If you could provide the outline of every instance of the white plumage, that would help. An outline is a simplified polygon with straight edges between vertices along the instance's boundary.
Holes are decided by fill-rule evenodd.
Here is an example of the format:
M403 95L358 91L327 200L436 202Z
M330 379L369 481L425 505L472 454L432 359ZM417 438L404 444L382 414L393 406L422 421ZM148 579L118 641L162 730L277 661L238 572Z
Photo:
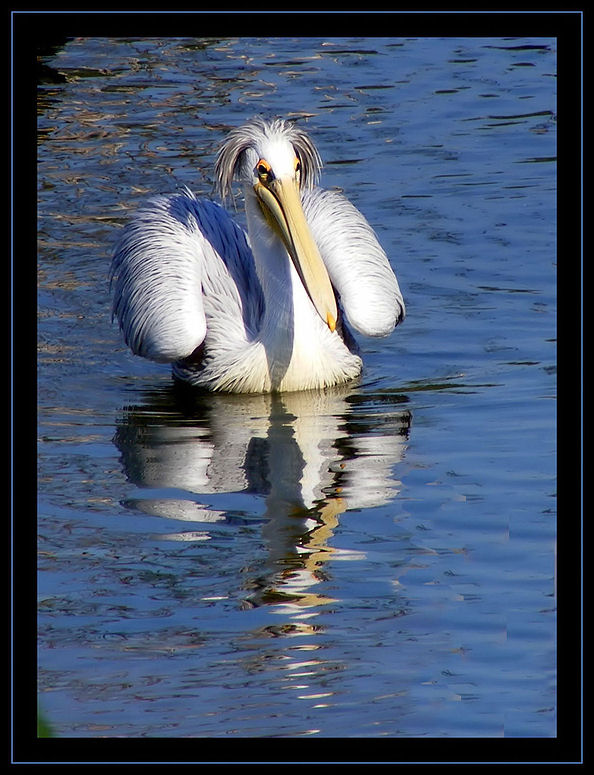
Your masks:
M217 158L215 169L220 196L228 196L234 175L243 181L248 229L247 235L217 203L197 198L188 190L150 200L125 228L113 256L114 311L131 351L154 361L172 362L174 377L209 390L250 393L321 388L351 380L361 372L361 360L348 325L366 335L385 336L404 318L405 309L398 283L385 254L367 221L342 195L315 187L322 161L305 131L283 120L265 121L258 118L230 133Z

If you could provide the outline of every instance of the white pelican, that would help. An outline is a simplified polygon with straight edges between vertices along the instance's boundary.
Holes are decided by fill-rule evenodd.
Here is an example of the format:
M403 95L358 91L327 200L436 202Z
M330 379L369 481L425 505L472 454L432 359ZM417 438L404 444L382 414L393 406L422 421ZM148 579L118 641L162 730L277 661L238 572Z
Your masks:
M364 335L387 336L404 317L405 309L398 282L371 227L359 211L341 194L316 187L322 160L308 135L294 124L280 119L268 121L258 117L230 132L218 154L215 167L217 189L223 199L230 194L232 181L236 175L243 182L248 230L246 234L219 204L197 198L189 191L153 198L125 228L112 260L112 277L115 281L113 312L133 353L159 362L172 362L174 377L207 390L247 393L317 389L345 382L360 374L362 363L347 323Z

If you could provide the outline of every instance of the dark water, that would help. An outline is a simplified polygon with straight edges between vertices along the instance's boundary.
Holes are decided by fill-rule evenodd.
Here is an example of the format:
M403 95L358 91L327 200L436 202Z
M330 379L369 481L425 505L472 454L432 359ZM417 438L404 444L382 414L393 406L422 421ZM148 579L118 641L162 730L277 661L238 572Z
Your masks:
M552 737L556 733L555 592L556 479L555 462L555 170L556 52L552 39L77 39L43 61L66 78L39 88L39 688L41 707L59 735L69 737L331 737ZM132 357L110 320L108 274L111 245L131 211L148 195L187 185L200 194L210 194L214 154L227 129L260 112L300 118L311 131L325 162L323 185L343 189L374 226L398 274L409 317L389 339L361 339L366 371L357 383L319 395L189 397L175 393L168 368Z

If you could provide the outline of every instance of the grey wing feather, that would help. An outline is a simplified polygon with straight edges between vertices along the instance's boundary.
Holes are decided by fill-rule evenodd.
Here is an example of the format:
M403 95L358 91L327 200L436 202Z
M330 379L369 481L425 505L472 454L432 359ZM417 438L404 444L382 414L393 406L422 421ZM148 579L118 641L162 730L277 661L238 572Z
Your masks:
M361 333L372 336L386 336L405 317L405 306L398 282L387 257L366 219L345 197L333 191L314 188L303 193L303 208L333 285L340 297L340 303L351 325Z
M207 333L209 312L214 306L223 309L228 317L228 334L244 337L257 325L262 309L262 297L245 233L218 204L207 200L197 200L189 190L179 194L155 197L139 212L125 229L116 247L112 261L111 274L114 291L113 314L118 320L127 343L135 354L157 361L170 362L187 357L203 342ZM204 298L205 288L212 297Z

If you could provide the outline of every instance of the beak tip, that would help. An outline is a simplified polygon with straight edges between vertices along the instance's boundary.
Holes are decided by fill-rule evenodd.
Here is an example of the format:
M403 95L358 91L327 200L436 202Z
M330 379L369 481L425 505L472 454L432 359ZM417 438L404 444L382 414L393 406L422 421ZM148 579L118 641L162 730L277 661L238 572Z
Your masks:
M328 326L332 333L333 332L334 332L336 328L336 321L332 314L328 311L326 321Z

